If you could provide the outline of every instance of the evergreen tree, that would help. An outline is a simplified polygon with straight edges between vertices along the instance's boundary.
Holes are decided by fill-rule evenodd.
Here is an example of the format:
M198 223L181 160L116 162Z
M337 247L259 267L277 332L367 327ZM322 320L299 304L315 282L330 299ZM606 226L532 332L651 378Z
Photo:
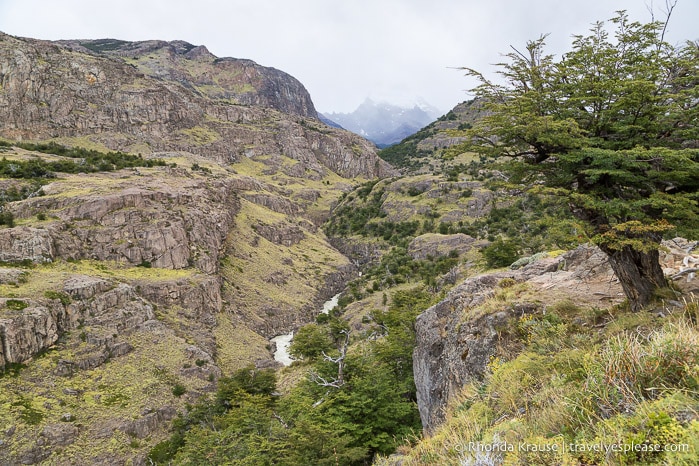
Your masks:
M668 286L659 263L658 248L663 235L672 230L691 236L699 232L699 215L697 211L699 184L699 86L699 44L690 42L675 48L662 40L667 23L631 23L623 11L610 21L616 26L613 40L602 22L595 24L589 36L575 36L571 50L558 61L544 52L545 36L528 43L525 53L514 49L498 67L503 83L494 83L476 70L466 69L468 75L476 77L481 83L474 91L487 108L487 114L471 131L473 150L486 155L509 158L510 179L533 186L543 185L566 197L573 213L589 226L594 240L607 255L632 308L638 310L648 303L658 289Z

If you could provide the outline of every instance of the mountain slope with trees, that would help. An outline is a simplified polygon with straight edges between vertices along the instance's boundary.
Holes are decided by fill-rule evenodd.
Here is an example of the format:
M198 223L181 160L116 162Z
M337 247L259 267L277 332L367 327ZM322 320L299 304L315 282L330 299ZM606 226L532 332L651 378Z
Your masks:
M503 85L482 78L478 95L377 158L368 141L318 122L304 92L287 102L270 102L265 92L287 84L264 82L276 75L181 42L70 41L54 45L0 35L0 56L5 62L0 101L8 104L2 126L0 257L0 420L7 426L0 461L17 463L252 464L318 465L411 464L694 464L699 450L699 340L696 279L690 280L697 237L697 45L669 46L662 41L662 25L630 23L622 13L614 19L618 41L597 24L589 36L576 37L571 52L558 60L545 55L543 38L506 57ZM517 451L494 454L467 450L467 445L531 444L687 444L688 451L579 452ZM295 330L290 352L296 360L287 368L273 362L270 337ZM237 65L250 66L264 75L249 82L232 80ZM650 285L629 291L628 260ZM319 303L341 291L337 307L325 314ZM26 76L43 85L20 92ZM49 72L55 68L73 70L61 80Z

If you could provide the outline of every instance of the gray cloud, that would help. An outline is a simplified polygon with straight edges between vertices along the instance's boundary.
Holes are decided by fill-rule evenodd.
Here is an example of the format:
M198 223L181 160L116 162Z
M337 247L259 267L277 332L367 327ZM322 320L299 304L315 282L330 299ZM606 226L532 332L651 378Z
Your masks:
M633 20L648 21L650 0L527 0L349 0L345 1L327 0L122 0L115 2L91 0L0 0L0 30L9 34L44 39L97 38L185 40L197 45L205 45L216 55L250 59L288 72L305 84L320 111L351 111L368 96L406 104L421 98L445 111L469 97L464 91L472 85L456 67L467 66L491 73L492 66L511 45L519 46L543 33L550 33L548 42L553 53L560 54L567 49L572 34L585 34L593 22L610 18L616 10L626 9ZM668 39L675 41L698 39L693 19L699 18L699 4L694 0L679 0L671 21ZM656 0L656 16L662 16L659 6L664 6L664 0Z

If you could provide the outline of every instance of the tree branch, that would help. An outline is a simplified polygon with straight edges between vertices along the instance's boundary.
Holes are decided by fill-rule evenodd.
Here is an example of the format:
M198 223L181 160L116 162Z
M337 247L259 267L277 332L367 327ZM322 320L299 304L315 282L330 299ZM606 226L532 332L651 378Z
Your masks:
M699 268L689 268L679 272L671 277L672 280L675 280L682 277L682 276L697 272L699 272Z

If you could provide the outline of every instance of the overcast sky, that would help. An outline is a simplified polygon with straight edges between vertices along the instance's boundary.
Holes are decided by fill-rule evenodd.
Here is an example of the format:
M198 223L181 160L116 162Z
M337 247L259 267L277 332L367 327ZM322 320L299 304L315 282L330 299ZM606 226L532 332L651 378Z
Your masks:
M318 110L322 112L351 112L367 97L405 105L422 99L444 112L469 97L466 90L474 85L456 68L468 66L491 74L502 53L508 52L510 45L520 47L544 33L549 33L550 51L558 55L567 50L572 34L585 34L593 22L611 18L616 10L626 9L633 20L650 21L649 0L221 0L0 0L0 31L13 35L51 40L113 38L127 40L178 39L205 46L215 55L251 59L262 65L278 68L298 78L309 91ZM666 38L673 43L699 39L699 0L678 0ZM653 0L656 18L662 18L665 0Z

